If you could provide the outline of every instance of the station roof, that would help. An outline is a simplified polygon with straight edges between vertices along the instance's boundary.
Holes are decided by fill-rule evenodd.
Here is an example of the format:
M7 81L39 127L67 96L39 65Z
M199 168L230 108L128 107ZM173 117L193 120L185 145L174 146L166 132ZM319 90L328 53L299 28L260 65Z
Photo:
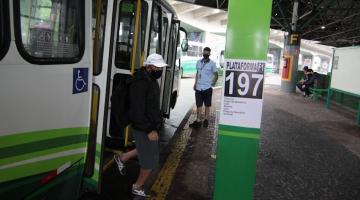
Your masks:
M298 0L299 4L299 10L298 15L299 17L297 29L304 39L316 41L319 41L320 44L338 47L360 45L360 0ZM273 4L271 22L271 28L288 32L291 30L291 22L293 10L294 0L273 0ZM184 2L218 9L226 11L228 6L228 0L174 0L180 2ZM218 16L222 13L216 13L205 16L209 18ZM226 23L226 19L222 19L222 23Z

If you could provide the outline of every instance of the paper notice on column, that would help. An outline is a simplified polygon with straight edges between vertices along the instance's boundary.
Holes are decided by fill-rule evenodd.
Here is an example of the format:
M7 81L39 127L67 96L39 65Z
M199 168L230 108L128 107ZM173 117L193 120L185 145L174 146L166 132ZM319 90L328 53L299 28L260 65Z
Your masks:
M223 86L221 109L220 120L220 124L250 128L260 128L262 112L263 98L262 100L264 79L264 72L266 65L266 61L248 60L239 60L229 59L225 61L225 68Z

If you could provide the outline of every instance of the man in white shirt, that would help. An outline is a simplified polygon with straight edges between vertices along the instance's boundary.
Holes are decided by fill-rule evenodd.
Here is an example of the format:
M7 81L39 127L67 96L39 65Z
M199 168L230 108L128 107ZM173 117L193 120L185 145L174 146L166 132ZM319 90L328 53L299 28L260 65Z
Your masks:
M197 70L195 82L194 86L196 102L197 110L197 119L189 126L196 129L200 127L202 122L201 123L201 118L202 108L205 103L205 114L203 124L204 128L208 128L208 123L212 97L212 88L216 83L218 78L218 74L217 70L216 63L209 58L211 51L210 47L205 47L203 51L203 58L198 61L196 65Z

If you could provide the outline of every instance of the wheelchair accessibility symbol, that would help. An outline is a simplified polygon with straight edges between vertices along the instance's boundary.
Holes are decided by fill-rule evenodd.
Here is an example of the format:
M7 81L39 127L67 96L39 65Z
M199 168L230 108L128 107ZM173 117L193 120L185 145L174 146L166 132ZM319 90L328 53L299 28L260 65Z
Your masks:
M74 68L73 71L73 94L80 93L88 91L88 68Z

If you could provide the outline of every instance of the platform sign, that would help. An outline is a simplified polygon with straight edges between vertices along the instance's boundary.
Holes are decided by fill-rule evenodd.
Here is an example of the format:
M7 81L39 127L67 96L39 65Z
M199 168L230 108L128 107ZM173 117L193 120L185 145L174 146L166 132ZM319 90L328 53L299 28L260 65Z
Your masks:
M225 200L229 199L240 200L253 200L256 172L257 155L258 151L260 136L260 128L262 112L263 98L264 71L266 64L267 53L268 51L272 0L229 0L225 55L226 59L224 65L225 71L223 83L223 89L220 114L220 120L218 128L218 135L216 155L216 168L214 200Z
M225 125L238 126L252 128L260 128L261 121L262 107L263 102L262 97L263 93L264 71L266 65L266 61L248 60L225 60L225 75L223 91L223 98L221 108L220 124Z

